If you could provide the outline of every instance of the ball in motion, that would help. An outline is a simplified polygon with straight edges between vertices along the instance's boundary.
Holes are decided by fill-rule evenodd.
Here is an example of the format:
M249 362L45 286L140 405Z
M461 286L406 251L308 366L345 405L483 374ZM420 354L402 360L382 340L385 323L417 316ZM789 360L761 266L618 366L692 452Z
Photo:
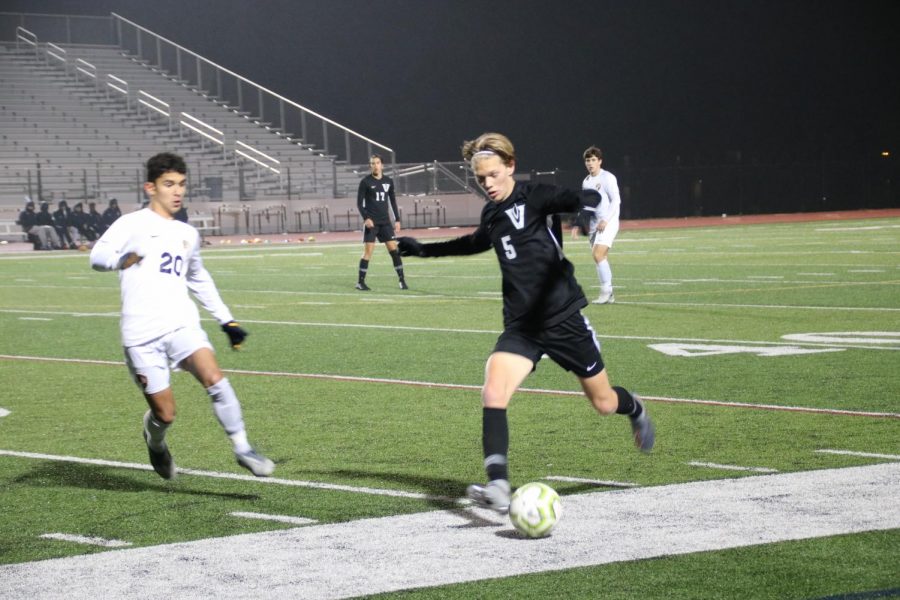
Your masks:
M538 482L532 482L519 487L512 496L509 508L510 519L516 530L526 537L537 538L549 535L561 516L561 505L558 493L548 485Z

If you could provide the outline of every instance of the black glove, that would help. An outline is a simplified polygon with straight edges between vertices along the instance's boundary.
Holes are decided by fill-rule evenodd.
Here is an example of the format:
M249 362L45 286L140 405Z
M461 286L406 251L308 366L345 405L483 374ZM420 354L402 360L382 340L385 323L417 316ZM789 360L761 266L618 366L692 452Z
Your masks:
M397 239L399 252L401 256L406 256L427 257L427 254L423 245L414 238L410 237L401 237Z
M221 325L222 331L228 336L230 344L233 350L238 350L245 339L249 334L243 329L239 325L236 321L231 321Z

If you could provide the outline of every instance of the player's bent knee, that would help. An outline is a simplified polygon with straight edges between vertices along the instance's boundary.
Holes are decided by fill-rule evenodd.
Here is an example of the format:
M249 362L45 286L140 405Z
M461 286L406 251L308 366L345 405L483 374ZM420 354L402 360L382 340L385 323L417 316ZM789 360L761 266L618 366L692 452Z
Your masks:
M486 408L491 408L504 409L508 406L509 398L507 394L498 386L491 386L485 385L482 389L481 397L482 401L482 405Z
M174 406L170 408L154 406L151 409L153 416L157 421L166 425L170 425L174 422L176 415L176 411Z
M618 406L618 398L613 389L609 389L609 393L599 393L589 397L590 402L597 412L603 415L609 415L615 413Z

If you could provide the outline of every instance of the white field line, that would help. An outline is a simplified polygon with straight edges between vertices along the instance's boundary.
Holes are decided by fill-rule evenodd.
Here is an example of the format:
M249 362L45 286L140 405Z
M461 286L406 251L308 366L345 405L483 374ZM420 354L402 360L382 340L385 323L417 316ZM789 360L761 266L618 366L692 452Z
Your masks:
M900 345L894 347L870 346L846 340L841 342L819 342L798 340L782 341L740 340L654 336L598 335L598 339L610 339L634 341L671 342L739 345L792 346L800 345L817 347L884 350L900 350ZM433 327L371 324L367 323L347 323L241 319L240 323L308 327L329 327L349 329L372 329L394 331L412 331L430 333L461 333L482 334L495 336L500 334L501 330L485 329L438 328ZM48 314L61 316L119 318L120 313L94 313L59 311L44 311L9 309L0 309L0 313L23 314ZM201 319L207 321L212 319Z
M280 515L275 515L251 512L246 512L236 511L234 512L230 512L229 515L241 518L246 518L278 522L295 525L310 525L318 522L317 520L308 518Z
M430 495L399 490L384 489L319 482L266 477L257 477L250 475L200 470L178 467L177 473L185 475L250 482L262 484L290 486L344 492L405 498L456 502L457 498ZM93 465L136 470L153 471L152 467L146 464L86 458L9 450L0 449L0 456L9 456L13 457Z
M873 531L886 531L900 527L900 511L888 509L900 494L900 462L867 466L737 478L564 496L563 517L550 537L535 541L518 537L505 517L476 509L444 510L294 528L0 566L4 597L12 600L144 597L148 581L158 597L220 600L235 597L336 599L551 571Z
M693 461L686 463L691 466L709 468L722 470L743 471L761 473L777 473L779 470L762 467L750 467L734 465L729 465L707 462Z
M852 311L873 312L900 312L900 308L882 307L813 306L797 305L710 303L659 301L617 300L617 304L624 304L642 306L666 305L705 308L730 308L832 311L841 312ZM413 293L411 294L393 294L389 297L397 302L408 301L439 301L444 302L458 300L481 300L495 302L501 301L501 294L492 295L480 294L467 296L453 295L430 295ZM220 289L220 292L239 294L265 294L285 296L330 296L360 298L359 292L320 292L248 289ZM96 291L102 289L108 289L111 293L119 291L117 287L87 286L69 286L47 285L19 286L0 284L0 288L15 288L60 289L69 290L80 289ZM17 310L2 310L1 312L17 312L59 314L68 315L72 313L66 312L49 313L51 311ZM844 285L886 285L893 282L844 282ZM81 312L77 316L90 316L93 314ZM118 312L111 315L118 317ZM802 283L817 283L815 282L798 282Z
M890 460L900 461L900 455L883 454L862 452L845 450L825 449L821 449L814 451L818 453L852 456L871 458L880 458Z
M755 403L677 398L645 395L641 394L642 399L656 402L705 405L747 409L852 416L883 418L900 418L900 413L862 411L809 407L775 405ZM482 385L445 383L397 379L328 374L299 373L272 371L256 371L237 369L223 369L223 372L239 375L309 379L411 386L444 389L456 389L480 391ZM122 366L120 362L103 360L24 356L0 354L0 360L14 360L79 364L91 364L109 366ZM518 388L517 393L572 396L580 397L584 394L580 391L543 389L539 388Z
M112 539L108 539L97 537L91 537L72 534L58 533L47 533L39 536L41 538L75 543L88 545L92 545L111 548L118 548L132 546L131 542Z
M628 482L622 482L607 480L601 480L564 476L556 476L550 475L542 478L543 480L590 484L598 486L620 488L631 488L638 487L639 484Z
M900 308L882 307L858 307L824 306L784 305L758 304L714 303L676 302L650 301L635 301L621 300L617 299L615 304L640 305L646 305L683 306L701 308L735 308L758 309L775 309L829 311L837 311L841 312L850 311L881 312L900 312Z
M8 410L4 408L0 408L0 417L5 417L12 413Z

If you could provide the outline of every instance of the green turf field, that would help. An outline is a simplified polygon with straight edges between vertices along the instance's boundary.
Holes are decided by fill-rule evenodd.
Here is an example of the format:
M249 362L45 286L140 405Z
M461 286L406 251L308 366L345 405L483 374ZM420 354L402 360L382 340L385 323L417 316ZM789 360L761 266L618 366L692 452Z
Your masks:
M399 291L388 254L379 246L369 268L369 294L353 290L361 244L210 246L203 255L226 303L251 335L241 352L228 351L225 337L205 313L204 325L241 400L252 443L278 463L275 476L303 485L276 485L196 474L165 482L151 471L128 467L148 463L139 420L146 408L122 361L118 330L119 286L115 274L92 272L85 252L0 254L0 512L0 565L109 550L101 547L41 538L57 531L144 546L292 527L285 523L232 516L233 511L293 516L325 523L449 508L471 482L483 479L479 393L485 361L502 326L499 271L492 252L472 257L404 260L410 291ZM900 219L623 231L611 252L617 303L584 309L601 341L611 380L646 397L657 426L657 446L650 456L634 451L625 418L595 416L571 375L543 360L510 405L512 484L559 476L648 486L850 466L900 458ZM900 589L900 530L886 530L530 575L410 592L403 597L539 597L564 589L579 597L642 598L812 598ZM179 414L168 440L178 466L205 472L242 474L200 388L187 374L173 376ZM589 298L597 296L598 286L587 242L566 240L566 251ZM601 489L591 483L551 481L563 497Z

